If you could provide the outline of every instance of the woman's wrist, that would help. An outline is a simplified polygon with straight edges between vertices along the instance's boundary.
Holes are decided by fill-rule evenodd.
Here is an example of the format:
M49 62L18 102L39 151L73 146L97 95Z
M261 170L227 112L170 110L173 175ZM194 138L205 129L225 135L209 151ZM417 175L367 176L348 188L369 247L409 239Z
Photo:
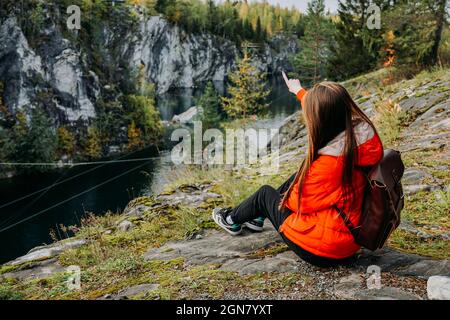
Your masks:
M303 99L307 92L306 89L302 88L297 92L297 94L296 95L298 99L299 100L301 101Z

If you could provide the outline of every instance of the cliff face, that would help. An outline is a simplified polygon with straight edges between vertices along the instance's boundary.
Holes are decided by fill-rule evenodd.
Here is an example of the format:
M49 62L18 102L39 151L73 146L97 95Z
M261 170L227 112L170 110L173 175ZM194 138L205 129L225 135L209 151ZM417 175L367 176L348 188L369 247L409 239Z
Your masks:
M70 38L78 39L79 34L69 32L47 11L45 27L31 36L26 37L16 16L5 17L0 23L0 82L4 85L3 96L5 104L13 114L27 105L33 107L41 101L54 117L55 125L78 122L85 123L96 116L96 102L104 97L113 95L120 96L120 92L111 93L111 88L116 88L133 74L142 73L146 80L155 84L159 94L173 88L192 87L201 82L210 80L223 81L235 65L239 50L235 43L210 34L189 34L158 16L146 18L140 17L133 27L105 25L102 29L99 43L100 53L95 62L101 65L94 69L89 55L91 48L87 48ZM277 36L255 53L255 65L264 72L271 73L281 68L290 69L288 55L298 50L296 38ZM99 69L109 70L107 77L99 73Z

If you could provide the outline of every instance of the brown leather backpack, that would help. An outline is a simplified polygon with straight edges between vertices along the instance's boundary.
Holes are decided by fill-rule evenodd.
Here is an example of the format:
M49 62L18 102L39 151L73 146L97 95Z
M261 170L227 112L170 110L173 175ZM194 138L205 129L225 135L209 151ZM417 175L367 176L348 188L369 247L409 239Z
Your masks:
M404 196L401 181L404 171L404 166L399 152L391 149L386 149L382 159L376 166L369 168L368 172L363 169L368 181L365 193L360 221L358 226L354 226L345 213L335 205L336 210L337 210L355 239L356 243L372 251L382 248L391 233L397 228L400 223L400 213L404 206Z

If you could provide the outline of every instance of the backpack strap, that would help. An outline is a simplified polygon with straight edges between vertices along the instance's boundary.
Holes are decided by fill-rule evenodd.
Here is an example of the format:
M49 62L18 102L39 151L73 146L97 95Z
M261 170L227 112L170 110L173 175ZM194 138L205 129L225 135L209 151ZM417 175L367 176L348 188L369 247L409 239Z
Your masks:
M335 204L333 206L339 214L340 216L344 221L344 223L351 233L355 239L358 237L359 231L360 226L356 227L353 224L349 218L350 217L346 214Z

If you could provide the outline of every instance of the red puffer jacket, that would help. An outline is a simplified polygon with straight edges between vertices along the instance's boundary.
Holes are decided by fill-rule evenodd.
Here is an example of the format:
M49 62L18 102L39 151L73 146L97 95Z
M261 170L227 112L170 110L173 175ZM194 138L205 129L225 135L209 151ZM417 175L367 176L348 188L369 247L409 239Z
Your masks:
M319 156L312 164L307 174L302 192L299 212L296 212L298 207L298 186L294 187L289 197L287 205L294 213L287 218L279 230L290 240L304 249L316 255L330 258L341 259L354 255L359 249L347 227L343 224L343 220L332 206L336 204L339 207L343 207L342 191L343 193L342 174L344 165L343 150L345 136L343 132L330 142L323 148L319 150ZM383 148L379 137L367 123L361 122L355 125L355 130L358 146L358 157L356 161L356 166L372 166L382 159ZM353 185L355 192L354 206L351 212L346 212L354 225L358 224L360 218L366 179L360 170L353 170ZM300 101L307 92L303 90L297 95Z

